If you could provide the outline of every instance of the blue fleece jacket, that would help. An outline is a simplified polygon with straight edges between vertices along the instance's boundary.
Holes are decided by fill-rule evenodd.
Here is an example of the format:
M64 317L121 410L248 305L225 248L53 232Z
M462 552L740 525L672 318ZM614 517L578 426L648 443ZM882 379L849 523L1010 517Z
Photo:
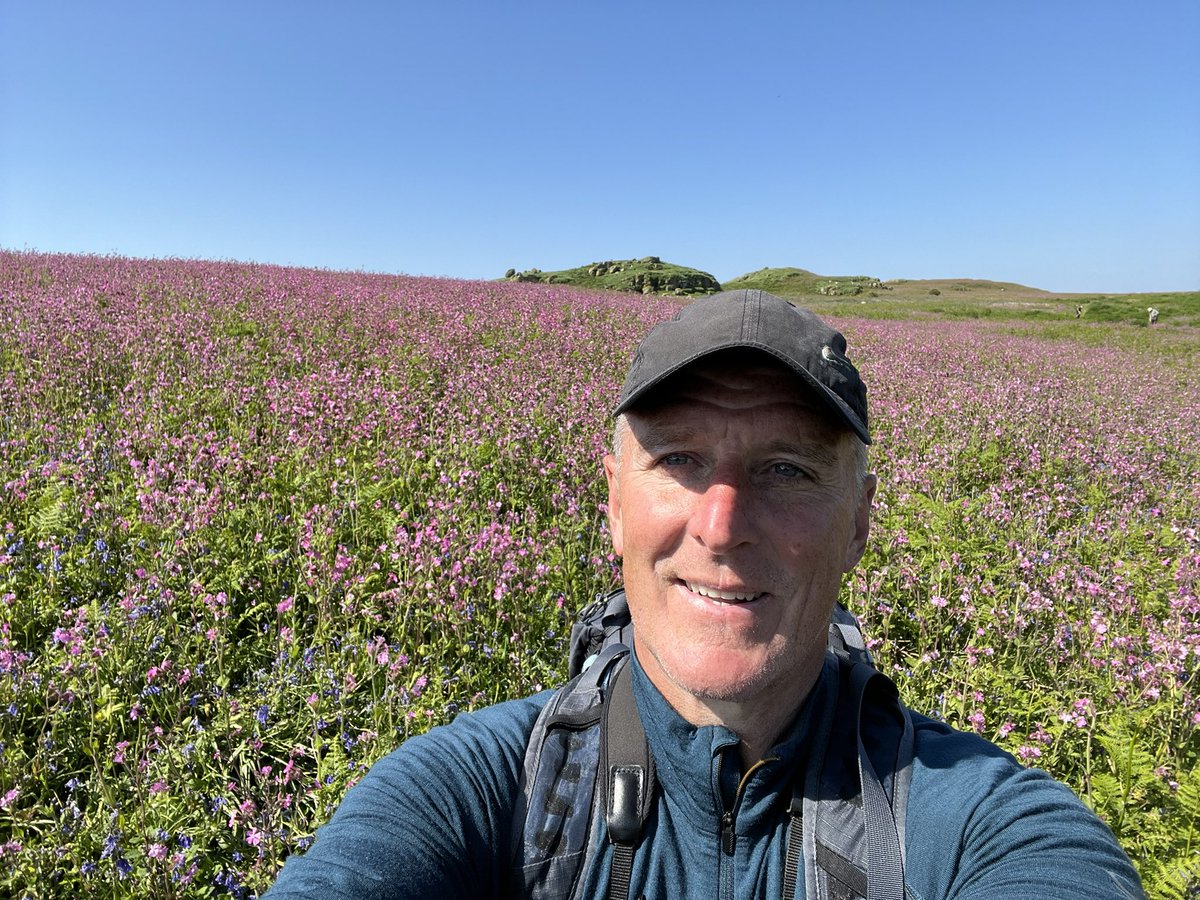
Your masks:
M511 878L514 806L525 748L535 718L551 694L545 693L459 716L453 723L413 738L380 762L353 788L305 855L290 857L267 899L318 898L322 900L503 897ZM1027 770L993 744L915 714L915 759L908 806L906 888L911 899L960 898L1007 900L1059 898L1142 898L1136 872L1105 825L1066 787L1039 770ZM787 833L786 800L805 738L806 720L801 716L768 756L741 784L736 734L721 726L692 727L675 712L635 663L634 692L656 763L660 791L634 862L631 896L655 900L698 897L776 900L781 896ZM585 865L582 897L605 898L610 861L607 853ZM721 848L721 821L731 811L736 837L731 855Z

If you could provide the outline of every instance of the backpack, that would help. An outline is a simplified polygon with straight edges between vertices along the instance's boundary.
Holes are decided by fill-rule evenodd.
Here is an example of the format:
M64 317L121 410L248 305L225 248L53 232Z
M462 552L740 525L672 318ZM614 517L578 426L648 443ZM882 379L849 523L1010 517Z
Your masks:
M525 753L514 825L514 894L532 900L576 900L579 876L606 840L613 845L608 900L629 900L633 855L655 798L654 764L633 696L629 647L633 628L623 590L617 590L584 608L572 629L569 661L570 681L556 691L537 718ZM782 900L803 897L813 900L902 900L904 896L904 826L913 751L913 723L891 680L875 669L855 617L838 604L831 622L823 677L817 682L823 716L813 723L802 776L795 782L787 807L789 824ZM804 885L797 885L800 860L804 861Z

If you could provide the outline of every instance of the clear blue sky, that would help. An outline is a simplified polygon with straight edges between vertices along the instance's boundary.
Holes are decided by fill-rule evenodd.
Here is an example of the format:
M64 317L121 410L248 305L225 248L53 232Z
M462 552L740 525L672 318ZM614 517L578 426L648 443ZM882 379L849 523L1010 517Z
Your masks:
M764 266L798 266L829 275L993 278L1060 291L1153 291L1200 289L1200 4L1193 0L1110 0L685 2L434 0L419 3L195 2L0 2L0 247L226 259L469 278L497 278L507 267L558 269L602 259L656 255L727 279Z

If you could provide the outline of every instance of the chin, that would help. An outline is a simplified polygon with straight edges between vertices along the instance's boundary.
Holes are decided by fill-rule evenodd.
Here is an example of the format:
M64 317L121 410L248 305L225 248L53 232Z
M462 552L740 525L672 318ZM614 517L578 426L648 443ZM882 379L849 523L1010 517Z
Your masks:
M731 653L727 651L711 652L659 661L666 674L677 686L698 699L728 702L744 702L754 699L775 680L776 672L772 660L746 659L744 654Z

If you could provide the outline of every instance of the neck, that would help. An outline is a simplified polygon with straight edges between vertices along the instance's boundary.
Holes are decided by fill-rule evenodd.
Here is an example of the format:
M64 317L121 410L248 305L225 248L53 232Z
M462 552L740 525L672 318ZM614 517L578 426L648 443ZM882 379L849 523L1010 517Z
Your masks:
M694 726L723 725L739 737L739 754L744 772L767 755L802 707L818 678L823 664L823 655L804 671L793 674L786 684L760 691L742 698L717 698L698 696L687 691L673 680L653 658L647 660L639 653L638 660L649 679L680 716Z

